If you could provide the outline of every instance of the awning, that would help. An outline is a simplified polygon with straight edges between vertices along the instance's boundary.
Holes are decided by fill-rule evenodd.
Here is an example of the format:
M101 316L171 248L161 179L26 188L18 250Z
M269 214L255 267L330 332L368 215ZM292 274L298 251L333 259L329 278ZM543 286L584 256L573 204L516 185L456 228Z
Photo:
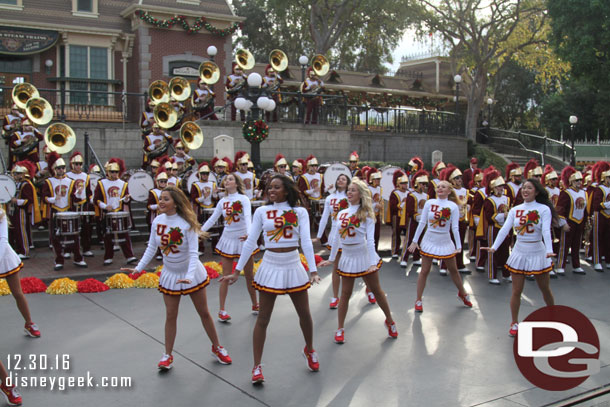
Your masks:
M17 55L25 55L39 53L44 51L54 46L58 40L59 36L57 31L53 31L0 26L0 54Z

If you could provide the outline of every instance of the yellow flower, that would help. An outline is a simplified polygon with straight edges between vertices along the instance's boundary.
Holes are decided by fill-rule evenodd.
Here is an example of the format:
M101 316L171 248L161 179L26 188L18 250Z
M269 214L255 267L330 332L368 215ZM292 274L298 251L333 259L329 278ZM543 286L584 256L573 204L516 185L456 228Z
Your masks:
M134 281L125 274L123 273L116 273L105 281L106 285L113 289L118 289L129 288L134 286Z
M159 277L154 273L146 273L142 275L135 281L135 287L140 288L157 288L159 284Z
M6 279L0 279L0 296L8 295L12 293L11 292L7 282Z
M46 293L53 295L67 295L75 293L78 291L77 286L77 282L68 278L61 278L53 281L47 288Z

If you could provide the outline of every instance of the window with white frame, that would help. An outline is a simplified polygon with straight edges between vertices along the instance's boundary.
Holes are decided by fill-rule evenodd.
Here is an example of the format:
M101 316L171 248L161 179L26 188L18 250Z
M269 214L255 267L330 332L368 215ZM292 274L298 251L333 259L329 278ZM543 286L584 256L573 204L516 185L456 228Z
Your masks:
M109 80L108 61L108 49L100 47L91 47L87 46L69 45L69 75L70 79L69 84L71 90L77 92L70 92L70 104L79 104L108 105L108 98L109 84L105 82L97 82L89 80ZM79 80L80 79L90 79L88 80Z
M0 0L0 8L6 9L17 10L23 10L23 0Z
M85 17L91 17L98 18L98 0L72 0L72 14L76 16Z

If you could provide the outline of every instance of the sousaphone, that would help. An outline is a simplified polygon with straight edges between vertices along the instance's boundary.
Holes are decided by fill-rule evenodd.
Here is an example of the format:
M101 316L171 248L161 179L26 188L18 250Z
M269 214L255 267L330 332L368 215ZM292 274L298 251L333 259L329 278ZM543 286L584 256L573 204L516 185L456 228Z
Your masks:
M35 86L34 86L29 83L22 83L14 86L12 93L12 99L15 104L21 109L26 109L27 101L31 98L39 98L39 93Z
M328 61L323 55L319 54L313 58L312 63L312 67L317 76L321 77L327 74L330 68L330 65Z
M29 118L31 122L39 126L43 126L47 124L52 120L53 116L53 109L50 103L46 99L38 97L33 97L27 100L25 109L27 117Z
M44 136L45 143L51 151L54 151L61 155L70 152L75 147L76 141L76 135L70 126L62 123L56 123L49 126L46 130Z
M252 54L248 50L244 49L238 49L236 53L235 61L240 68L244 71L249 70L253 68L255 64L255 60Z
M175 77L170 80L169 85L170 97L178 101L183 101L188 99L191 93L191 89L190 84L185 78L181 77Z
M161 128L168 129L174 127L178 120L178 114L174 108L167 102L163 102L156 105L153 112L155 121Z
M195 150L201 147L203 143L204 139L202 130L199 125L192 121L190 121L183 124L180 129L180 138L185 147L191 150Z
M217 64L211 61L207 61L200 64L199 69L199 73L200 79L209 85L214 84L220 79L220 70Z
M148 92L150 98L153 105L157 105L161 103L165 103L169 102L170 96L170 90L168 85L165 81L157 80L152 83L149 87Z
M269 62L272 68L277 72L281 72L285 70L288 66L288 59L285 53L278 49L274 49L269 56Z

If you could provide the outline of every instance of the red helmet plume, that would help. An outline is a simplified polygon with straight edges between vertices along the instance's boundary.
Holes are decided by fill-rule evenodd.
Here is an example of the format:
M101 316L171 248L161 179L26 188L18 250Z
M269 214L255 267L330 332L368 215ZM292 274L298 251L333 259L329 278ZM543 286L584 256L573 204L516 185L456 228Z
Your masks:
M446 168L446 164L442 161L438 161L434 166L432 170L432 174L433 176L438 178L440 175L440 171L445 168Z
M20 166L26 168L27 172L26 174L29 178L33 179L35 177L37 170L36 164L35 164L29 160L21 160L23 161L19 161L14 164L16 166Z
M531 159L525 164L523 173L526 178L530 178L529 174L531 170L533 170L538 167L540 166L537 160L535 159Z
M510 173L514 170L520 168L519 164L515 162L510 162L512 163L507 164L505 170L505 177L508 181L509 180L511 175Z
M603 182L601 175L604 172L610 170L610 163L604 161L600 161L596 163L595 163L592 170L593 172L593 178L594 182L601 183Z
M371 176L374 174L379 172L380 171L376 168L370 168L367 172L365 176L367 183L371 184Z
M415 155L409 162L409 166L411 167L415 167L411 170L416 172L424 169L424 165L423 161L420 157L416 156Z
M398 179L404 176L406 176L404 172L402 170L398 169L394 172L393 177L393 184L395 188L398 188Z
M477 169L473 169L472 174L472 179L469 184L468 187L470 189L474 188L475 184L475 180L478 176L482 176L483 172L483 170L479 168L475 168Z
M485 172L483 181L483 185L485 188L487 195L490 195L491 193L490 183L497 178L501 176L499 172L494 168L493 170Z
M126 166L124 160L120 158L114 157L108 161L109 164L114 163L116 163L119 167L119 177L123 175L126 170Z
M563 185L566 189L569 188L570 184L570 180L569 180L572 175L578 171L573 167L571 166L567 166L562 170L561 174L561 178Z
M248 156L249 158L249 154L245 151L239 151L235 153L234 163L238 163L241 158L245 156Z

